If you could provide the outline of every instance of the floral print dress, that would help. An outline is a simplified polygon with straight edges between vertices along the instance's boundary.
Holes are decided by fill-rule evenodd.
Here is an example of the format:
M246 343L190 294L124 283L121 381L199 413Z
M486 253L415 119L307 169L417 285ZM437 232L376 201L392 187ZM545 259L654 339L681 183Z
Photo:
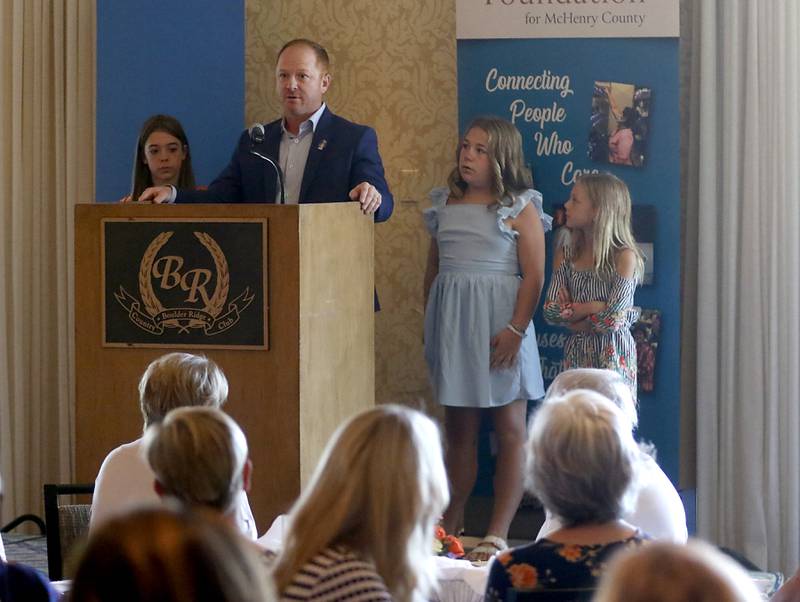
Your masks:
M648 538L638 531L627 539L604 544L584 545L558 543L547 539L542 539L534 543L502 552L496 556L491 566L485 594L485 602L505 602L511 590L554 592L567 589L575 594L575 600L589 600L608 561L619 550L641 545Z
M631 389L633 397L637 399L637 362L636 345L630 330L633 323L638 319L639 309L633 306L636 281L616 274L605 278L593 269L580 270L573 267L568 246L564 246L565 257L559 268L554 271L543 308L544 318L549 324L567 326L568 320L561 315L566 308L559 300L559 292L562 288L567 291L572 302L581 303L596 301L603 301L608 305L604 311L589 316L590 331L574 333L565 341L562 370L578 368L596 368L613 370L620 374Z

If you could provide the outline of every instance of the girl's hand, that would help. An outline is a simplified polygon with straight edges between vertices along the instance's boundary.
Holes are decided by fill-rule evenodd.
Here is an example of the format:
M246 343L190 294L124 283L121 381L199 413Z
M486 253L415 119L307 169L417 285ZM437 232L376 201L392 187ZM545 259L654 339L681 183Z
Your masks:
M592 301L584 304L586 311L589 315L594 314L600 313L606 310L607 304L603 301Z
M559 315L563 320L569 320L573 317L574 311L572 301L568 290L563 286L558 289L557 296L557 302L562 308L562 309Z
M491 339L490 344L491 348L490 365L490 369L508 369L515 365L518 353L521 345L522 339L507 328L503 328L500 332Z
M578 321L570 323L566 326L569 330L575 333L586 332L591 332L591 325L587 319L583 319Z

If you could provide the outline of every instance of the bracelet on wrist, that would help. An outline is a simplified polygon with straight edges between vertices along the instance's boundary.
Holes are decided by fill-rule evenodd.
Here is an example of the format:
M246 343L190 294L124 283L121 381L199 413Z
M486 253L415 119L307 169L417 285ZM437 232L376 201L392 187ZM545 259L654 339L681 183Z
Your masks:
M510 322L505 327L516 335L521 338L522 338L526 337L525 332L519 329Z

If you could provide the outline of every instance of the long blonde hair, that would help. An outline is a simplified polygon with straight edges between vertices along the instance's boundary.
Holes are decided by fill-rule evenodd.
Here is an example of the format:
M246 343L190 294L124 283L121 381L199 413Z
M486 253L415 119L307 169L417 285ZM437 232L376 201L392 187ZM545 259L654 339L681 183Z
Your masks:
M524 163L521 134L515 126L506 120L491 116L476 117L467 127L466 132L476 127L486 132L488 139L488 152L492 170L492 180L490 188L494 199L499 204L509 206L514 202L509 196L533 187L531 172ZM456 165L447 178L451 196L457 199L462 198L468 186L461 177L459 169L459 160L461 148L461 139L456 149Z
M272 572L279 595L313 556L334 545L344 545L373 563L394 599L403 602L411 600L416 592L426 597L434 590L436 583L435 568L431 560L434 525L449 500L439 432L435 424L420 412L398 405L383 405L358 414L340 427L330 440L310 482L292 510L283 549Z
M616 253L628 248L636 254L636 263L634 277L637 282L641 280L644 270L643 258L634 238L631 227L632 203L627 185L620 179L611 173L583 174L576 181L575 186L583 186L592 205L597 211L593 229L593 254L595 271L602 276L608 278L616 273ZM570 244L573 257L577 257L582 250L584 240L581 231L571 231Z

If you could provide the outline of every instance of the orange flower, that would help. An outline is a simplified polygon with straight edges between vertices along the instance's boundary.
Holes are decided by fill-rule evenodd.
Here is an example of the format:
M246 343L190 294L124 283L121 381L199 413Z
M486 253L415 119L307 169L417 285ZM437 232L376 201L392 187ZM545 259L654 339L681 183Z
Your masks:
M576 545L565 545L558 550L558 554L562 557L569 562L576 562L582 558L582 552L580 546Z
M436 525L435 528L434 537L439 540L443 540L446 536L446 532L442 526L440 525Z
M496 558L497 561L504 566L507 566L512 557L511 553L509 552L502 552L497 555Z
M528 564L516 564L511 566L507 570L510 575L512 586L516 589L531 589L535 588L538 582L538 573L536 568Z

